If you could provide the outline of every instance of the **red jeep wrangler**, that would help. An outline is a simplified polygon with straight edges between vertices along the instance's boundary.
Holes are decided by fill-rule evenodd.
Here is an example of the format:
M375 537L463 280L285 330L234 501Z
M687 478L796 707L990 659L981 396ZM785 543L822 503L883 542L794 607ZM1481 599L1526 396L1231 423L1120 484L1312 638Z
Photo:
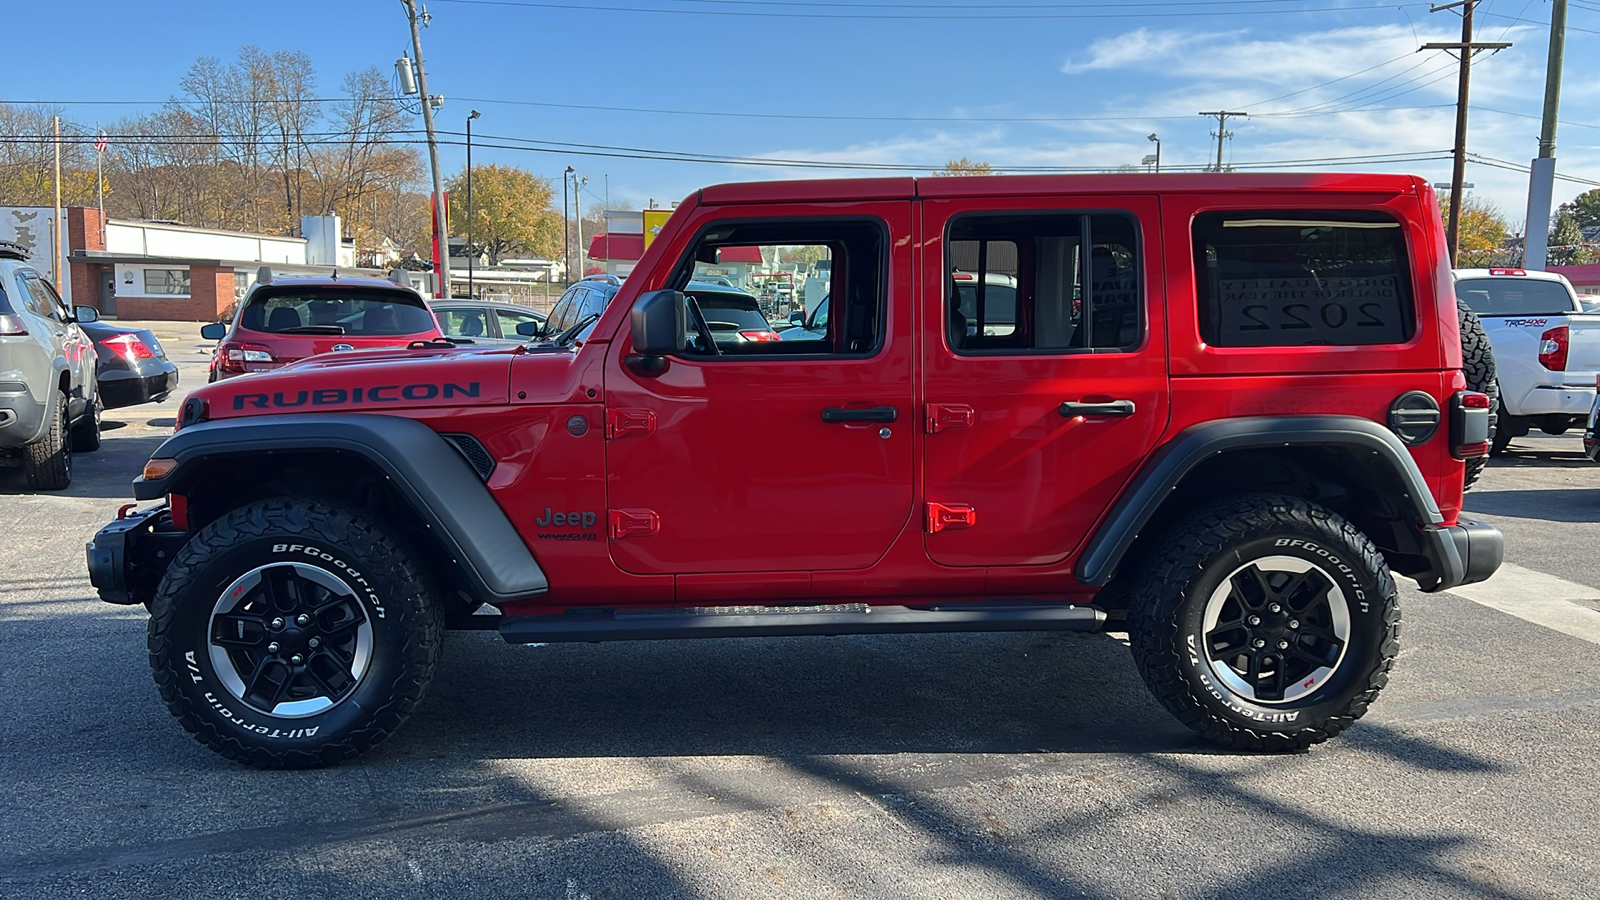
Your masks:
M1286 751L1329 739L1360 717L1388 679L1400 621L1392 570L1433 591L1487 578L1502 560L1501 534L1461 516L1464 460L1486 453L1489 397L1468 389L1443 233L1427 182L1390 175L1136 176L844 180L718 185L686 199L605 311L524 345L498 349L428 347L326 356L196 390L134 487L138 499L167 501L109 524L88 547L90 575L106 601L148 605L150 658L163 698L186 728L223 756L266 767L321 765L360 754L397 728L424 694L447 627L495 627L508 642L1018 630L1126 630L1138 668L1158 699L1187 725L1225 747ZM705 276L745 283L777 261L811 302L832 298L827 329L803 340L722 343L684 286Z

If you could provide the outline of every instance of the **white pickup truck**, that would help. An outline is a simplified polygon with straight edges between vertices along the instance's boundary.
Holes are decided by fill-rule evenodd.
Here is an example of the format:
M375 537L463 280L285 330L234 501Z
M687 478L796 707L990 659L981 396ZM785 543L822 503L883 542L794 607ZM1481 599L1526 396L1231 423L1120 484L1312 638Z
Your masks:
M1552 436L1585 424L1596 401L1597 376L1600 372L1600 313L1586 313L1569 281L1559 274L1511 268L1458 269L1453 272L1457 296L1479 316L1489 338L1498 375L1501 408L1490 453L1500 455L1513 438L1526 436L1534 427Z

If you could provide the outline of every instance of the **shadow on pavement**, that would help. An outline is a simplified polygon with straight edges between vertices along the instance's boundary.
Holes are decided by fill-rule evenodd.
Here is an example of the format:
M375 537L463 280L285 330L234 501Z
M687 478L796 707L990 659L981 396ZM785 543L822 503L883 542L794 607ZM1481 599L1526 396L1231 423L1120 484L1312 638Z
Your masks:
M1546 489L1510 490L1475 490L1465 496L1466 511L1491 515L1559 522L1590 523L1600 521L1600 488L1588 489L1569 488L1558 492Z

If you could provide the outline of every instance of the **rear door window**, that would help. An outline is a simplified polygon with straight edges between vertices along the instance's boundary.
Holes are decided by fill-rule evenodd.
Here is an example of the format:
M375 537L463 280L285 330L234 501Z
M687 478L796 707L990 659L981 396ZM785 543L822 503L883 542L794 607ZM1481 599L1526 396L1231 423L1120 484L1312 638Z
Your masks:
M1215 347L1244 347L1389 344L1406 342L1414 334L1415 316L1411 272L1405 237L1399 222L1384 213L1360 211L1265 211L1203 213L1195 218L1193 229L1197 288L1202 338Z
M240 326L251 331L280 334L325 334L364 337L409 335L433 331L436 322L419 297L410 292L362 288L286 287L279 289L256 290L241 313Z
M1513 276L1488 278L1464 279L1455 284L1456 295L1479 315L1508 316L1566 314L1574 311L1572 299L1564 285L1557 282Z

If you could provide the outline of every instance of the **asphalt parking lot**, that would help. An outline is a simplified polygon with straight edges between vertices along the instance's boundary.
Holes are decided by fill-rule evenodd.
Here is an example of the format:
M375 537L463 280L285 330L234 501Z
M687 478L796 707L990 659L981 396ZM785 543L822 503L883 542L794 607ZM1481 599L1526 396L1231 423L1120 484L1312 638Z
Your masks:
M1594 794L1600 711L1600 468L1582 458L1576 436L1525 438L1492 465L1467 505L1506 532L1508 568L1490 586L1425 596L1403 581L1403 649L1390 685L1365 719L1339 739L1296 756L1215 753L1150 700L1121 641L1108 635L1033 634L819 638L513 647L486 633L451 633L440 672L420 710L395 738L357 762L318 772L260 772L223 761L186 735L161 705L147 669L144 612L99 603L84 574L83 543L131 497L127 482L171 427L180 397L107 414L104 450L80 457L71 490L29 495L18 471L0 471L0 899L59 897L615 897L1450 897L1594 897L1600 887L1600 816ZM188 325L157 329L188 387L203 383L207 347Z

